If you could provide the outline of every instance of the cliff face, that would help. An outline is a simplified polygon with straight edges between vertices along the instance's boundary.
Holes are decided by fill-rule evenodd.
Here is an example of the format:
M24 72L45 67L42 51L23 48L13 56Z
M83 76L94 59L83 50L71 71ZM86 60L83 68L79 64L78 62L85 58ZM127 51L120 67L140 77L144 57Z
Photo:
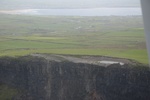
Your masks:
M0 59L0 82L14 87L19 89L22 93L11 100L150 100L150 70L146 67L134 67L129 65L125 65L113 64L106 67L100 65L84 63L77 63L65 60L60 61L41 58L30 56L25 57L13 58L4 57Z

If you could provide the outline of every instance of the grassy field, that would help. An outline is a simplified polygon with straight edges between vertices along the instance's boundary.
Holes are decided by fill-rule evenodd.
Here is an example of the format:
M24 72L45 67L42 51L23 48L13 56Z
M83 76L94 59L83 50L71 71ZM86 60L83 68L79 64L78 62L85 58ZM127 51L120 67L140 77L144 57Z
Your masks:
M0 19L0 56L19 56L34 53L48 53L65 54L88 55L100 55L117 57L133 59L146 64L148 63L147 53L146 48L144 34L143 25L141 16L136 16L118 17L114 16L106 17L70 17L60 16L62 17L54 16L33 16L11 15L5 15L1 14Z

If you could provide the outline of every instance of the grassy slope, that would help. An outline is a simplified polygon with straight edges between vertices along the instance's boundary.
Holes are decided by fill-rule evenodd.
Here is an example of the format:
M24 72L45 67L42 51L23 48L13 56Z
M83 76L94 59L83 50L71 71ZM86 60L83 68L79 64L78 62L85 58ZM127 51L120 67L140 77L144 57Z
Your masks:
M144 63L148 63L143 28L142 20L140 16L128 17L114 17L116 16L110 17L65 17L47 16L43 17L37 16L29 16L5 15L1 15L0 18L0 56L16 56L23 55L31 53L48 53L67 54L90 55L98 55L113 56L117 57L134 59Z

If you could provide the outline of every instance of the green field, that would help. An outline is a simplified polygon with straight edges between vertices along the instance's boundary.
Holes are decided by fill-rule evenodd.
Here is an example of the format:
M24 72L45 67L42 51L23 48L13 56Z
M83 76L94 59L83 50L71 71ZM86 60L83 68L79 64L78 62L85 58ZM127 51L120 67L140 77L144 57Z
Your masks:
M125 58L133 59L146 64L148 63L147 53L146 48L144 34L143 25L141 16L135 16L119 17L115 16L105 17L76 17L54 16L34 16L12 15L7 15L1 14L0 17L0 56L19 56L34 53L48 53L65 54L88 55L100 55Z

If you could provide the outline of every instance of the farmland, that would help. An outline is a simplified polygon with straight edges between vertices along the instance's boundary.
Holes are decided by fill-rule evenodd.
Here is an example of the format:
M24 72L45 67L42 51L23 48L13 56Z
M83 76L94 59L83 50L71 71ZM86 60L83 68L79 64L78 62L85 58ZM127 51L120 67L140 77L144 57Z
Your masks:
M0 56L20 56L29 54L34 53L47 53L62 54L85 55L99 55L116 57L133 59L143 63L147 64L148 62L146 47L145 42L143 25L141 16L133 16L119 17L115 16L105 17L76 17L72 16L68 17L64 16L33 16L13 15L1 14L0 17Z

